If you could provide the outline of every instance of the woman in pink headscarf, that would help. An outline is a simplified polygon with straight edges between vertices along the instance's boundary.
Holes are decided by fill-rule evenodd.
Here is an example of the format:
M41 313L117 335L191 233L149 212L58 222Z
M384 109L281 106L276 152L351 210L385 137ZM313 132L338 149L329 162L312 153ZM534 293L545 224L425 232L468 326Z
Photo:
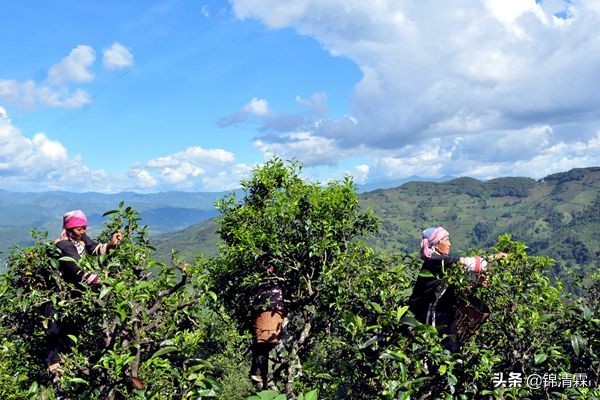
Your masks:
M414 286L412 294L409 299L409 307L420 322L440 327L442 333L448 335L443 341L444 347L453 352L458 352L460 345L456 337L456 310L457 300L455 294L455 289L444 282L444 270L458 265L467 271L483 276L488 262L481 257L458 257L450 256L451 244L448 231L442 227L433 227L424 231L421 243L420 255L423 262L421 272Z
M106 254L110 248L114 248L119 244L122 239L122 232L114 232L109 243L101 244L90 238L87 234L87 218L83 211L79 210L74 210L68 212L63 215L63 229L61 235L55 242L63 257L69 257L78 260L85 254L95 255ZM97 284L99 280L97 275L80 270L76 263L70 262L61 262L61 274L66 281L75 284L82 283L93 284Z
M85 254L94 255L106 254L109 250L118 246L123 236L121 232L114 232L109 243L99 243L87 236L87 218L82 210L74 210L63 214L63 229L60 236L55 243L62 257L68 257L74 260L59 260L59 270L63 279L81 289L81 284L94 285L99 283L99 275L81 270L76 262ZM76 328L66 322L55 318L55 311L50 303L46 303L45 315L50 318L46 333L49 350L46 360L49 372L57 379L63 374L59 354L68 350L71 345L71 341L68 337Z

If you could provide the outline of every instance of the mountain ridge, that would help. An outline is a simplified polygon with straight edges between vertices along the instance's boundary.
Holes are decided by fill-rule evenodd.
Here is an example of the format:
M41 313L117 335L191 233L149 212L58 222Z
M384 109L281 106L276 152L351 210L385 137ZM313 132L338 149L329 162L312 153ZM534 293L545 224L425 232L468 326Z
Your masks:
M588 167L555 173L538 180L526 177L501 177L483 181L469 177L457 177L444 181L412 180L395 187L362 192L356 185L361 206L372 208L382 221L378 235L364 239L375 249L411 253L418 249L421 231L430 226L444 225L451 233L455 249L464 252L471 248L490 248L500 234L509 233L517 240L524 242L533 253L546 254L557 259L560 269L585 266L600 260L600 242L595 235L600 223L600 167ZM58 191L22 193L0 190L0 256L6 254L13 245L23 246L31 243L30 229L47 231L50 239L60 232L62 214L69 209L82 208L88 216L92 236L97 234L105 220L103 213L116 207L122 201L140 212L141 222L149 227L157 258L168 263L173 250L186 259L191 260L200 254L214 255L219 241L215 219L219 215L214 205L216 200L232 192L163 192L147 194L128 192L109 194L95 192L75 193Z
M411 181L394 188L376 190L359 194L360 205L373 209L382 221L380 232L373 237L365 238L368 244L379 250L404 252L410 254L418 250L421 232L428 227L442 225L450 231L456 252L465 252L472 248L492 248L501 234L509 233L517 240L524 242L533 254L545 254L557 260L556 270L587 268L600 260L600 241L594 233L598 229L600 221L600 167L578 168L546 176L540 180L524 177L502 177L484 181L468 177L460 177L444 182ZM157 235L154 239L158 258L167 262L173 248L184 258L192 259L199 254L216 255L217 236L215 223L212 219L189 227L181 231Z

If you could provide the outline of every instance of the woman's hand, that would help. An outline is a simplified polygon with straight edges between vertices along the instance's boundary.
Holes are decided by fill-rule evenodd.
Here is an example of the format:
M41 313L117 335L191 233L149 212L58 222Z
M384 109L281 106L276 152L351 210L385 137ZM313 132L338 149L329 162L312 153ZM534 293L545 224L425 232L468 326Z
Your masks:
M111 241L109 242L109 246L114 247L118 246L120 243L123 237L123 235L121 231L117 231L112 234Z
M93 273L85 272L82 277L82 281L90 285L96 285L100 282L99 277L99 276Z
M482 273L477 276L478 281L480 285L484 287L488 287L490 283L489 276L485 274Z

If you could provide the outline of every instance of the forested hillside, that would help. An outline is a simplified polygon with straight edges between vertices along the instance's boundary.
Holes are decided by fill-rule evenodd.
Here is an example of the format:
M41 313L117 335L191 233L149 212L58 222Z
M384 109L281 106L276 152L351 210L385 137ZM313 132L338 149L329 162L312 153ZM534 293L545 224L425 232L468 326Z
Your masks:
M227 400L520 399L599 400L600 352L600 272L592 268L586 277L574 277L570 283L575 290L566 290L561 278L548 278L554 264L552 258L529 255L527 242L516 241L510 234L499 235L490 247L465 250L475 260L488 259L487 270L462 268L462 261L453 261L440 271L444 291L450 287L456 299L457 349L449 349L441 326L417 322L408 301L417 278L430 277L413 254L373 249L365 242L379 231L378 215L360 199L350 178L321 185L303 181L300 164L274 159L255 169L252 179L242 182L243 195L229 194L218 201L217 233L222 242L214 256L199 256L189 263L178 257L167 263L155 259L152 239L137 210L121 202L117 208L106 210L99 240L105 242L121 229L123 238L105 254L85 254L78 260L59 254L58 245L38 231L32 246L15 249L8 257L7 270L0 274L0 398L7 400L105 399L170 400L223 399ZM486 196L487 202L530 198L539 186L551 188L546 198L559 187L588 187L593 184L573 179L573 170L565 176L554 176L543 182L518 179L488 183L500 197ZM461 188L467 184L476 194L482 184L472 180L460 180L421 189L436 198L453 188L464 203L482 201L481 196L465 195ZM257 321L265 314L279 314L278 326L264 327ZM580 176L587 177L598 172L590 169ZM435 200L427 207L439 213ZM429 210L421 221L429 224ZM50 352L60 356L47 362ZM267 339L257 340L267 330ZM565 196L571 189L555 193ZM79 273L67 275L75 267Z
M573 170L548 176L538 181L529 178L515 177L505 177L482 182L471 178L460 178L444 182L411 182L394 189L377 190L359 195L361 206L373 209L382 222L379 232L373 237L365 238L368 244L377 249L410 253L417 252L421 231L430 226L444 225L453 232L453 241L459 248L466 249L474 247L483 248L492 246L500 234L509 233L517 240L527 243L532 254L547 255L557 260L556 269L571 269L598 265L600 258L600 238L596 233L600 226L600 167ZM177 249L182 256L191 259L200 253L211 255L216 253L217 236L215 222L211 220L172 234L159 235L155 239L159 259L167 260L172 249Z

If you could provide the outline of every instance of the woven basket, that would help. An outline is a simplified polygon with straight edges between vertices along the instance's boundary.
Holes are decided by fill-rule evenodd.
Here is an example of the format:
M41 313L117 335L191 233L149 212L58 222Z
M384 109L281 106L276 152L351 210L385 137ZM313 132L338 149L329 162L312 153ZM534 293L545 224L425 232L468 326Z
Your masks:
M457 307L456 314L457 338L461 343L465 343L479 328L487 319L490 315L490 311L486 304L475 298L471 298L469 301L461 304Z
M283 314L279 311L262 311L256 318L253 323L255 338L258 343L271 343L275 344L279 342L283 320Z

